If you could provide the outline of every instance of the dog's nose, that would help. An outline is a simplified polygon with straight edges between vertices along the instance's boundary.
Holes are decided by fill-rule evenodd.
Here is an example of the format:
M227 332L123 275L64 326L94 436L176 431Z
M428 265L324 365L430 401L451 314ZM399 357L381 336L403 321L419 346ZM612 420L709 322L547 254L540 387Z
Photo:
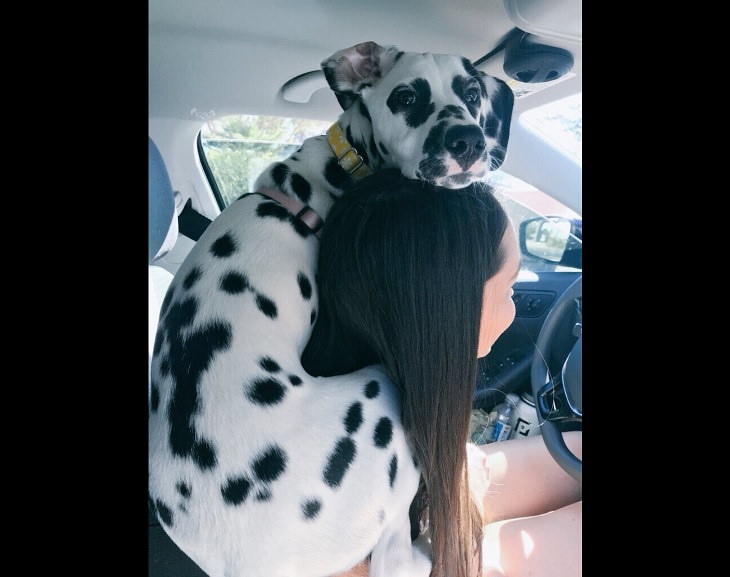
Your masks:
M479 127L472 125L468 126L462 125L457 126L453 126L446 131L445 138L445 147L462 169L466 171L472 164L484 154L486 146L486 141L482 131Z

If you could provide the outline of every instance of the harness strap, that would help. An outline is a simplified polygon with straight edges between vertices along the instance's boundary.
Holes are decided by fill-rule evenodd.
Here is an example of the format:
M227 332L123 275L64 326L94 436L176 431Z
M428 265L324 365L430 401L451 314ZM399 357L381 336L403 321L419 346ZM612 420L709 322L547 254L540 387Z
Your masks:
M320 236L319 232L324 223L322 219L312 208L293 197L285 194L277 189L266 187L261 187L257 192L266 196L278 202L292 213L297 218L307 226L318 239Z

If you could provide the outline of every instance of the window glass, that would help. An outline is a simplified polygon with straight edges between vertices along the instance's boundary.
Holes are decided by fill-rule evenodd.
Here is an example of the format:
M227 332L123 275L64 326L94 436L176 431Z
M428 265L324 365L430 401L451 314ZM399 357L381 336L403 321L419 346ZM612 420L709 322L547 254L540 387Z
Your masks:
M546 223L560 217L569 223L569 231L568 242L563 248L582 248L582 220L579 215L561 203L529 184L501 170L497 170L491 175L490 180L495 196L499 199L508 214L513 225L518 232L523 224L530 220L538 219L542 223ZM565 271L573 271L582 269L582 265L576 266L576 262L559 262L548 262L522 251L522 266L523 270L534 272Z
M520 117L532 130L547 140L553 145L562 149L566 152L577 162L582 165L582 92L525 112Z
M219 193L219 202L222 210L242 194L253 191L253 184L260 173L271 163L289 157L308 137L324 134L332 123L305 119L264 116L236 115L213 120L207 123L200 132L200 139L203 153L213 179L212 187Z

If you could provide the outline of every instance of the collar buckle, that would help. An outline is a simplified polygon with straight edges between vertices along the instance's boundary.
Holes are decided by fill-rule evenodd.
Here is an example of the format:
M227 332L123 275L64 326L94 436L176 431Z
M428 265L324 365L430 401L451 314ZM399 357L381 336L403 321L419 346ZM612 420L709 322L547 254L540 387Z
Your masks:
M353 147L350 147L337 157L338 163L348 174L352 174L359 170L364 164L364 160Z
M348 141L338 122L336 122L327 130L327 138L331 148L341 168L349 175L361 178L367 175L370 171L362 156L357 151Z

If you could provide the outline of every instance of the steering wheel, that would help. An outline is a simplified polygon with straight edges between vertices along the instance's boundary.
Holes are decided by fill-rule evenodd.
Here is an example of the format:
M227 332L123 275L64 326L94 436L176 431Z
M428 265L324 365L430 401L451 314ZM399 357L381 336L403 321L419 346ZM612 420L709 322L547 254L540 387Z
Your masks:
M531 366L531 384L542 438L552 457L575 479L582 483L582 460L575 456L566 445L559 427L559 422L582 421L582 325L576 324L573 328L573 334L578 337L564 363L560 375L549 377L547 361L550 357L551 348L567 314L575 311L575 299L582 298L582 274L560 295L548 314L537 338Z

